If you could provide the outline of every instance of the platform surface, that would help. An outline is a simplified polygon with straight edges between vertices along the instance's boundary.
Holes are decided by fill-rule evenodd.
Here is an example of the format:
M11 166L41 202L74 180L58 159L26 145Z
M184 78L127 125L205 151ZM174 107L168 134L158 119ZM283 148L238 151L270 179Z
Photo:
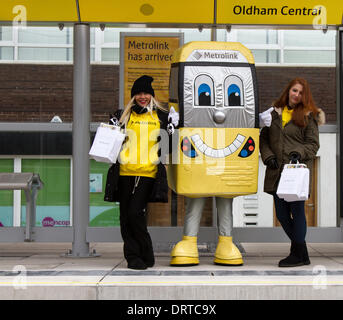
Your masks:
M191 267L169 267L170 258L168 252L156 252L156 263L154 267L141 271L128 269L122 251L122 243L90 243L90 251L96 250L100 257L84 258L65 257L65 255L72 247L72 243L0 243L0 299L74 299L101 300L107 299L124 300L245 300L326 299L343 299L343 243L308 243L311 265L292 268L278 268L278 261L289 254L289 243L242 243L244 265L239 267L230 267L213 265L213 253L202 252L200 256L200 265Z

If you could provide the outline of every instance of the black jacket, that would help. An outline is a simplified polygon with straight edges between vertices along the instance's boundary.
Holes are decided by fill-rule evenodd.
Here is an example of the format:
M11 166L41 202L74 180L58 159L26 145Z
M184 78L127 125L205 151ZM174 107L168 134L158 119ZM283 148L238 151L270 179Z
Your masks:
M153 189L148 202L168 202L168 191L167 176L165 166L160 162L157 166L157 172L155 180ZM120 165L118 161L110 167L108 171L105 190L104 201L111 202L119 202L119 191L118 193L120 187L118 183L120 174ZM166 129L167 123L168 113L158 110L157 113L159 118L161 122L161 129ZM118 110L115 114L115 118L119 119L123 111L124 110Z

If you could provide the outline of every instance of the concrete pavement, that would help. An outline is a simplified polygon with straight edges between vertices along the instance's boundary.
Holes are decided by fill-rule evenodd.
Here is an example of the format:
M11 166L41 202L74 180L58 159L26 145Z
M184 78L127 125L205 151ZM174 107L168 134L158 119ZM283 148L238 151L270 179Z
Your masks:
M217 266L213 264L213 253L202 252L200 256L200 265L192 267L169 267L169 252L156 252L156 266L142 271L127 269L123 256L121 243L90 243L91 252L94 248L101 257L85 258L73 258L64 256L72 247L72 243L0 243L0 299L76 299L99 300L107 299L132 300L210 300L303 299L343 299L343 243L308 243L311 265L292 268L279 268L276 263L289 254L289 243L241 243L243 250L244 266L238 267Z

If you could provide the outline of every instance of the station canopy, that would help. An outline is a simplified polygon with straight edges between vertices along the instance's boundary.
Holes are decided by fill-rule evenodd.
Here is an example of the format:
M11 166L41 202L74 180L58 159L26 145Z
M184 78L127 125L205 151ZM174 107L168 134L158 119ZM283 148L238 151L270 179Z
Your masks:
M0 23L9 25L15 22L26 22L31 25L48 25L56 23L75 23L80 22L94 24L103 23L107 25L136 24L155 24L161 26L175 26L184 27L201 25L205 26L248 25L266 25L289 26L296 25L311 26L315 25L334 26L342 25L343 0L309 0L305 1L293 0L195 0L89 0L0 0Z

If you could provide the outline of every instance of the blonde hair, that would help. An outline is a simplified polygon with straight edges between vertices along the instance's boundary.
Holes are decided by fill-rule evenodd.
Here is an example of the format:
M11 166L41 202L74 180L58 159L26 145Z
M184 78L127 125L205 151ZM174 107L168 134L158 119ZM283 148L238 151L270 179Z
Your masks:
M134 96L125 107L121 117L120 116L119 122L126 127L131 114L131 110L132 108L135 104L135 96ZM155 108L159 109L163 111L168 111L163 107L162 107L158 101L152 96L151 95L151 99L149 105L146 107L152 116L152 112L154 108Z

